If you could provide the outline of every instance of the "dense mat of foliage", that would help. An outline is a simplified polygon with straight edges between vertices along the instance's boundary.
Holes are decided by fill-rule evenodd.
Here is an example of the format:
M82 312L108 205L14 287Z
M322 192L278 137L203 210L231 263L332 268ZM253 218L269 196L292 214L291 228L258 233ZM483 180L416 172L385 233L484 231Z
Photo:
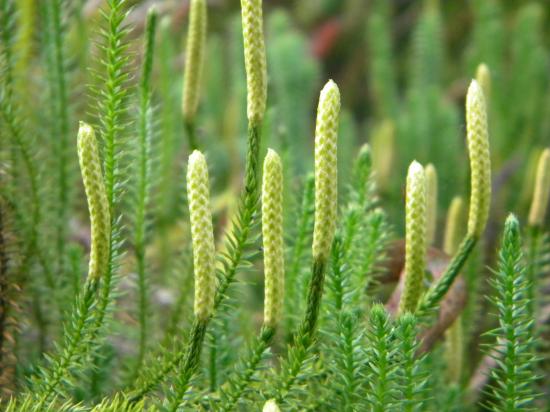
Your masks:
M549 13L544 1L473 0L464 4L431 0L408 2L338 0L282 2L231 1L0 0L0 408L10 411L140 411L218 410L267 411L503 411L550 410L550 239L548 235L550 184L550 89Z

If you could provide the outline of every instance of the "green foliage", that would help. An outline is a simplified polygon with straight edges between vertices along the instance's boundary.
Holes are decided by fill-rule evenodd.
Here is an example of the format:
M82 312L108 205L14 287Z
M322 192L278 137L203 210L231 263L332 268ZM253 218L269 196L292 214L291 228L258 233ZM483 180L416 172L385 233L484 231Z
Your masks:
M531 304L528 292L530 285L526 276L522 250L519 223L516 217L512 215L506 221L499 258L499 266L492 283L496 291L493 301L498 311L499 326L489 333L495 340L494 344L490 349L489 355L496 361L496 368L492 370L491 376L495 381L489 389L490 397L488 404L492 411L511 411L519 409L533 409L533 400L537 397L533 386L537 378L535 371L536 358L533 351L535 341L531 325L533 321L529 309Z
M141 367L147 346L148 330L148 316L149 296L148 280L146 276L146 246L147 240L146 236L148 223L147 209L149 202L152 181L151 175L151 166L152 144L154 136L154 127L151 80L155 43L155 36L157 24L157 15L155 10L150 10L148 17L146 29L144 57L140 85L139 132L139 158L137 172L138 180L136 184L137 193L134 223L135 229L134 244L138 277L139 297L138 314L140 325L140 341L138 357L136 363L136 371Z
M239 2L207 2L208 29L204 43L204 69L191 131L182 111L182 85L186 82L188 2L156 0L154 12L146 0L0 0L0 409L8 411L254 411L274 399L281 411L504 411L548 409L550 334L548 324L550 261L548 221L520 229L532 197L534 159L547 143L550 130L547 10L545 1L473 0L465 3L428 0L403 5L381 0L277 2L243 0L240 5L248 9L244 42ZM486 63L492 84L487 99L492 181L484 181L483 215L490 186L494 196L488 221L477 221L475 235L466 236L454 256L445 256L437 239L427 253L423 289L416 312L398 313L404 257L403 226L405 172L412 160L436 165L440 185L436 216L444 216L452 198L470 193L477 182L469 182L463 106L467 83L480 63ZM262 325L264 272L258 226L262 214L259 206L260 158L271 147L280 151L284 169L285 296L280 326ZM198 321L194 317L194 273L184 169L190 131L206 157L212 180L210 209L217 257L214 309ZM89 218L77 169L76 130L80 119L96 125L102 167L93 174L104 176L111 218L108 271L85 281L90 243ZM335 234L334 240L323 245L323 259L312 257L316 193L313 172L313 114L322 82L342 91L342 121L332 129L339 150L324 151L328 162L337 157L338 168L316 170L318 182L329 175L340 190L330 185L330 217L317 229ZM244 56L249 57L248 78L253 94L252 121L247 124L247 77ZM263 76L263 51L259 8L262 4L268 77ZM449 357L446 348L460 348L461 356ZM504 221L509 209L519 217ZM504 225L502 243L496 238ZM438 218L435 232L443 232Z
M369 315L369 328L367 333L368 353L369 382L370 390L367 396L368 401L373 411L381 412L395 407L398 394L397 390L398 370L398 365L394 359L396 354L395 341L393 328L390 317L384 308L380 305L373 306Z

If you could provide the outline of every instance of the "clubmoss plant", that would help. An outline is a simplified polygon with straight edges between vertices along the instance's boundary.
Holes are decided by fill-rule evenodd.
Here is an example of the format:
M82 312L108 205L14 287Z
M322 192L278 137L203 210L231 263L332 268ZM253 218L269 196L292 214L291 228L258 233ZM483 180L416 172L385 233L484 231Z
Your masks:
M315 218L312 251L313 257L312 274L307 295L306 311L288 354L282 365L282 374L276 388L276 401L282 403L286 395L292 388L307 356L315 335L323 290L326 265L335 231L337 214L337 144L338 124L340 108L340 93L336 84L330 79L321 91L319 101L315 137Z
M207 25L207 6L205 0L192 0L190 4L188 33L187 34L186 56L184 72L184 82L182 104L182 111L186 129L190 150L192 151L198 148L196 140L196 114L198 108L202 76L203 72Z
M308 294L306 313L301 331L309 335L314 333L318 315L324 280L324 272L336 228L338 195L337 190L337 138L340 107L340 93L336 83L330 80L322 90L320 95L317 116L315 139L315 214L312 251L313 259L313 271Z
M499 0L471 1L468 10L440 0L424 0L404 9L382 0L281 2L279 10L260 0L241 0L239 13L209 0L155 1L162 18L156 42L156 13L137 0L0 0L0 393L0 409L12 412L225 411L473 411L547 410L549 388L547 283L550 243L547 231L550 151L543 140L550 133L549 58L543 0L519 7L504 7ZM321 91L316 119L310 113L321 67L340 79L346 98L340 114L340 89L330 80ZM466 148L461 142L461 74L476 74L466 96ZM508 209L525 219L523 246L517 218L508 218L499 255L496 236ZM438 228L438 206L449 205L446 230ZM367 81L363 77L361 43L366 30ZM491 160L494 164L496 205L491 207ZM403 37L399 24L406 20L413 36ZM490 155L487 129L498 137ZM451 24L464 13L473 24ZM406 183L403 174L414 158L428 167L413 163ZM186 42L182 44L181 10L184 14ZM316 120L315 141L306 137ZM198 127L210 138L196 141ZM183 90L174 88L174 80L183 78ZM406 184L406 214L400 205ZM468 150L471 176L463 160Z
M413 161L409 168L407 178L406 201L406 251L404 275L405 279L402 294L399 305L399 312L402 314L406 312L414 312L422 292L424 276L426 265L426 226L427 220L426 189L426 179L424 169L418 162Z
M102 172L97 139L91 126L81 122L78 137L78 151L82 176L89 208L91 227L91 242L89 266L87 279L82 294L77 299L72 314L65 328L65 338L57 354L50 358L49 368L41 370L39 375L34 384L36 394L39 400L37 410L51 404L55 394L61 391L59 387L64 382L69 380L70 370L76 364L81 365L86 349L87 339L90 332L91 323L95 320L92 309L97 299L96 293L100 280L104 278L109 269L110 238L111 218L106 189Z
M208 168L203 154L195 150L189 157L187 179L187 189L192 236L195 283L195 290L194 309L195 321L192 327L182 363L179 368L177 381L173 390L168 393L168 410L173 411L178 410L192 378L198 367L205 334L207 326L214 309L215 286L215 249L210 201Z
M472 80L467 93L466 106L467 138L470 159L471 179L470 177L471 187L467 234L442 276L426 293L419 303L419 316L425 315L429 311L433 309L444 296L454 281L484 230L487 222L491 197L491 168L485 99L481 88L476 80Z
M110 247L109 244L110 240L111 218L110 210L102 171L97 139L93 127L81 121L77 140L78 142L78 152L83 183L88 201L88 206L90 215L91 229L91 236L90 259L88 273L88 277L91 282L97 283L101 277L105 275L108 269Z

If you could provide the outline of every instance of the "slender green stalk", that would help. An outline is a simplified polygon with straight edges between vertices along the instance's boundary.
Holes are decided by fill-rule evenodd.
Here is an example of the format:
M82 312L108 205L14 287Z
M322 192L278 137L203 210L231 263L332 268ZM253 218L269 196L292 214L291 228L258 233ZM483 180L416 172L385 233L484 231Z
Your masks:
M198 149L199 148L198 146L196 134L196 125L194 120L192 121L185 121L184 124L185 129L188 141L189 151L191 152Z
M125 0L107 0L108 9L104 14L108 29L103 33L105 57L102 63L106 72L102 80L105 88L100 92L101 99L98 105L98 114L101 124L101 134L103 145L103 166L107 196L111 218L111 226L109 244L109 256L108 269L102 280L98 303L95 308L96 314L95 321L90 340L94 342L104 323L111 297L117 266L120 245L119 236L120 222L118 209L121 199L122 186L118 184L121 180L121 157L122 143L125 126L124 117L126 110L125 100L128 92L127 84L128 76L126 69L129 60L125 54L127 46L125 39L127 34L127 30L123 23L126 16L125 7Z
M153 7L148 14L145 36L145 45L144 56L140 86L139 140L137 199L135 221L135 235L134 242L137 270L139 294L138 313L140 332L138 353L135 368L136 375L143 362L147 346L148 326L148 291L146 273L146 259L145 254L147 221L146 217L150 188L150 163L153 123L152 119L151 82L151 76L153 64L155 35L157 23L157 14Z
M233 282L236 274L241 264L250 233L254 225L255 217L259 196L258 184L259 174L259 151L261 132L261 127L253 125L249 123L248 136L248 147L246 161L244 184L244 189L242 193L236 220L237 223L229 237L233 239L230 252L224 262L225 267L217 289L214 305L215 310L218 309L227 296L227 291L229 287Z
M52 0L50 8L53 41L54 49L54 59L53 57L55 76L55 99L56 120L55 122L58 126L56 141L57 142L56 151L58 159L58 206L57 239L57 250L59 262L58 267L63 273L63 260L65 255L66 233L66 225L67 215L70 205L69 192L69 170L67 149L69 146L69 122L66 67L63 44L64 38L62 23L61 9L62 5L60 0Z
M450 381L458 385L461 379L464 354L464 342L463 319L461 314L446 332L446 340L445 351L447 362L447 370ZM452 201L448 211L444 245L443 250L450 256L454 255L458 250L465 226L465 208L464 203L461 197L457 196Z
M8 0L3 0L0 4L0 32L2 43L2 51L4 63L3 68L3 87L0 105L1 115L6 125L14 149L12 153L12 168L17 170L17 158L19 154L23 161L23 166L28 176L30 191L30 209L29 238L21 267L24 274L28 269L31 257L36 256L44 272L47 287L54 293L57 289L49 260L38 246L42 240L38 231L43 220L42 201L39 191L40 180L31 146L20 119L20 109L18 99L15 94L14 61L12 46L14 40L13 25L13 7ZM14 169L12 173L18 173Z
M190 332L190 339L187 345L185 353L181 367L181 371L178 376L174 390L169 395L167 400L168 404L166 411L176 412L183 401L184 396L188 388L191 379L198 368L204 340L209 319L199 319L197 318L194 323ZM138 399L132 398L131 401L134 402Z
M476 238L468 235L462 242L457 252L454 256L443 274L437 283L430 288L421 298L418 304L415 314L420 318L427 315L432 310L436 308L438 304L445 295L452 285L477 242Z

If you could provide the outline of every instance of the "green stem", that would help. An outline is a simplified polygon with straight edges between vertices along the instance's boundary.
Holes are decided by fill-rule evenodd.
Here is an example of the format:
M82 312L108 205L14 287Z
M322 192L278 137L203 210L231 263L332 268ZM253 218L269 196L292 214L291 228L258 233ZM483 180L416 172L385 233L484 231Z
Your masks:
M233 283L237 270L241 262L244 251L253 223L258 201L258 186L259 178L258 174L259 164L259 153L261 134L261 129L259 125L249 124L248 135L248 147L246 161L244 189L237 219L236 221L240 223L239 227L235 234L235 243L234 254L229 257L230 263L225 272L216 292L215 305L216 310L225 299L228 287Z
M431 287L421 298L417 307L416 314L419 319L427 315L433 310L444 297L452 285L475 246L478 240L477 237L468 234L461 243L457 252L452 259L447 268L436 284Z
M147 345L148 321L148 293L146 274L145 248L146 244L146 212L150 187L149 179L151 142L152 121L151 90L150 85L153 61L157 14L153 11L148 14L145 42L144 58L140 88L139 138L139 162L136 215L135 222L135 251L138 279L139 299L138 314L140 330L138 355L133 376L137 376L144 359Z
M313 263L312 276L307 298L307 305L305 317L300 328L300 334L304 336L310 336L311 341L316 329L320 309L320 305L322 297L324 284L326 260L323 258L316 258Z
M209 320L210 319L204 320L195 320L190 335L190 339L186 348L183 364L179 372L179 376L175 385L175 389L172 395L169 399L169 405L167 410L171 412L176 412L178 409L188 388L190 380L196 371L199 364L204 339Z
M56 99L57 119L59 123L59 135L57 140L58 172L59 197L57 231L58 266L63 274L64 261L66 238L65 240L67 210L69 206L68 165L67 153L68 143L69 122L67 93L65 73L65 61L63 53L63 33L61 19L61 6L59 0L51 1L51 15L53 27L54 59L53 57L57 93L55 95Z
M198 147L196 133L196 126L194 120L190 121L184 121L184 126L185 128L188 141L189 151L191 154L194 150L198 150Z
M294 339L293 346L289 348L289 353L287 356L287 365L283 365L282 369L285 373L283 380L278 386L275 398L278 403L282 403L286 394L290 391L294 384L305 360L307 356L314 339L319 313L324 283L326 262L325 258L314 258L312 270L312 276L309 287L307 299L307 305L305 314L297 334Z
M237 367L233 377L229 378L230 388L225 394L222 405L219 410L223 412L228 412L234 409L237 403L250 383L265 353L268 349L275 334L275 328L266 326L263 326L259 334L251 346L248 355L243 359Z

